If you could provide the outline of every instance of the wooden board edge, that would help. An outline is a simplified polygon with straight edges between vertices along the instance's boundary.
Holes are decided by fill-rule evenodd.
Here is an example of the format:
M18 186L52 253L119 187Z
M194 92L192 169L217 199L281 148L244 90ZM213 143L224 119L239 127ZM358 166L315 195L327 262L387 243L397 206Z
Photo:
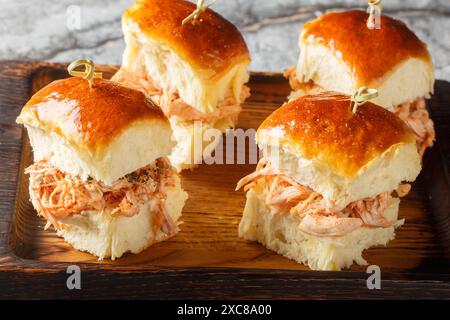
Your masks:
M254 272L229 269L209 270L198 269L182 270L176 270L169 272L154 272L144 271L122 272L101 269L88 272L81 271L81 290L67 290L66 283L68 276L64 269L56 272L0 272L0 285L3 289L0 293L0 298L19 299L41 298L75 299L89 297L93 299L116 299L120 298L133 299L341 299L345 297L356 297L364 299L450 299L450 280L434 280L388 279L382 278L380 290L368 290L367 285L367 274L354 274L350 277L330 277L328 273L318 272L272 272L262 271ZM139 288L139 290L122 290L122 288Z
M25 102L29 97L31 80L36 69L43 64L36 62L32 62L12 61L9 60L5 61L0 61L0 102L3 108L19 108L11 104L18 101ZM0 179L10 187L13 186L17 190L18 176L18 165L20 166L22 138L22 128L15 124L13 119L6 119L6 123L2 120L0 135L0 145L2 147L8 143L17 149L17 153L11 155L15 159L7 158L2 154L0 160L2 164L0 168ZM15 201L18 195L14 192L6 195L6 190L2 190L0 198L0 206L1 210L0 221L0 268L4 265L5 261L16 262L18 261L10 246L10 239ZM14 102L11 98L14 97Z
M433 218L435 230L440 241L441 246L450 270L450 186L449 169L446 165L445 158L439 144L438 144L428 151L423 161L429 164L424 165L424 168L421 174L424 185L425 192L428 199L427 203L429 212L431 212Z

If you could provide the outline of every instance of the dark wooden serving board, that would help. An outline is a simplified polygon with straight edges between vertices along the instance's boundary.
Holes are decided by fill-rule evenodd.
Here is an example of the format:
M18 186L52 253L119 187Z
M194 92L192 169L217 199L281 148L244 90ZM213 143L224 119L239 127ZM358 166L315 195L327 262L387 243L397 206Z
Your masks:
M397 232L397 238L386 247L368 249L363 256L371 263L381 267L382 290L368 290L366 284L366 267L354 266L349 270L340 272L317 272L277 255L257 244L244 241L237 236L237 228L245 202L244 192L234 192L234 187L239 178L252 171L255 165L204 165L192 172L182 172L183 184L190 196L183 212L181 232L172 239L156 245L137 255L127 255L116 261L97 261L95 257L75 250L50 231L43 231L44 222L37 217L28 200L27 179L22 170L31 163L31 150L24 130L14 122L21 108L34 92L53 80L67 76L64 65L35 62L0 62L0 297L21 298L266 298L450 298L450 229L449 225L450 109L450 83L437 81L435 94L429 105L438 133L437 144L425 155L423 172L413 186L412 192L402 201L399 215L407 221ZM256 128L263 119L284 102L289 90L288 82L278 74L253 73L250 83L252 95L246 103L240 119L239 128ZM70 290L66 288L67 266L77 264L82 271L82 290ZM106 77L110 77L117 68L100 66Z

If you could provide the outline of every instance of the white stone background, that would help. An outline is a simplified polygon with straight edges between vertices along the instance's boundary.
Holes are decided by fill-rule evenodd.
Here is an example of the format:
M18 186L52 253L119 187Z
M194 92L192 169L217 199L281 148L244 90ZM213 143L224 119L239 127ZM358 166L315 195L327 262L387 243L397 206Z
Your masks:
M56 62L69 62L76 58L85 57L93 59L97 64L120 64L121 54L124 48L120 25L120 18L124 9L132 4L131 0L0 0L0 59L31 60L44 60ZM297 41L299 30L305 22L329 10L347 8L367 8L366 0L218 0L213 8L239 27L244 35L252 55L251 71L280 71L295 63L298 54ZM384 13L403 20L427 43L433 56L437 78L450 80L450 0L385 0L383 3ZM81 14L81 30L70 30L67 26L67 8L72 5L79 6Z

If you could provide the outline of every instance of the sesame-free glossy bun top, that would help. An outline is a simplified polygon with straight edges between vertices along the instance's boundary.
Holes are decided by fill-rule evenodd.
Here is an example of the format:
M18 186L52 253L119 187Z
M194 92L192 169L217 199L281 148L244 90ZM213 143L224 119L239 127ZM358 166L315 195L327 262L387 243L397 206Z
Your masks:
M87 80L75 77L54 81L36 93L23 108L16 122L33 126L48 132L54 132L62 137L75 147L87 150L92 153L103 150L126 129L133 125L143 121L151 123L156 122L168 125L163 113L140 92L119 85L111 81L100 79L94 79L94 86L90 88Z
M366 25L368 13L358 10L340 12L333 12L325 14L305 25L300 36L300 42L324 45L343 60L355 78L355 82L360 86L372 84L383 77L401 63L410 58L416 58L421 59L428 64L432 65L432 61L426 45L401 21L382 15L380 29L369 29Z
M270 115L260 126L257 134L259 143L265 136L276 136L281 147L288 146L292 150L298 150L299 156L309 159L314 159L328 167L334 172L347 177L353 176L362 168L372 160L378 157L391 148L405 144L415 144L414 134L406 124L392 113L379 106L369 102L359 106L356 113L353 113L349 97L344 95L332 92L326 92L314 95L307 95L290 101L282 106Z
M123 16L123 23L135 22L140 30L148 37L164 44L180 56L195 68L215 75L219 75L238 63L250 60L248 49L242 35L234 25L215 12L209 9L201 13L199 18L182 25L182 21L195 10L196 5L190 2L182 0L138 0L132 7L126 10Z

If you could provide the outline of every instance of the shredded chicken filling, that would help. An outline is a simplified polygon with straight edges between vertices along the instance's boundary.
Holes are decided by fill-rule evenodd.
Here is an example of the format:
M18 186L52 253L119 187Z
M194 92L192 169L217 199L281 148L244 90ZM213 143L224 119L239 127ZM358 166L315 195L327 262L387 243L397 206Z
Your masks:
M284 71L284 77L288 79L291 87L294 91L301 90L305 92L306 93L313 93L317 92L324 91L323 89L319 87L311 80L305 83L298 80L297 76L296 75L296 67L292 67L287 69Z
M394 113L400 118L408 124L415 134L417 146L420 155L422 156L427 148L432 146L435 139L435 132L433 122L430 118L427 110L426 109L426 103L424 98L420 98L415 101L401 104L394 107ZM284 72L284 76L288 79L291 87L294 91L301 90L307 93L312 93L319 92L324 90L318 86L312 81L305 83L300 82L296 76L296 67L291 67Z
M238 102L231 93L222 101L221 101L214 112L208 113L201 112L183 101L176 92L171 93L159 86L154 80L149 77L141 78L133 75L121 69L113 78L113 80L146 93L158 106L160 106L165 115L169 117L174 116L178 117L184 121L202 121L208 123L213 124L222 119L229 118L233 123L237 123L238 117L241 111L241 103L250 95L250 91L248 87L243 85Z
M241 179L237 185L237 190L243 187L245 191L256 188L263 191L266 205L277 214L295 214L302 218L299 229L307 233L319 236L343 236L362 226L373 227L388 227L392 225L383 215L388 206L389 192L382 193L376 196L359 200L351 203L341 211L336 207L327 206L321 194L301 184L278 169L274 168L267 159L263 158L258 164L255 172ZM409 184L401 184L397 190L397 196L405 196L410 188Z
M45 160L37 162L28 167L24 172L30 175L30 195L32 203L39 215L43 216L47 221L46 229L52 225L59 230L63 229L63 225L59 221L64 218L77 214L81 214L87 211L97 211L101 212L108 208L113 216L134 216L140 212L140 205L154 199L151 210L155 212L153 223L154 232L160 230L169 235L176 233L177 227L167 212L165 201L167 194L167 187L175 185L175 172L167 158L159 158L152 164L142 168L116 181L110 187L99 181L92 179L84 181L78 177L65 174Z
M409 103L405 103L395 106L394 113L411 127L415 134L417 146L420 154L422 156L427 148L432 146L435 139L435 133L433 121L430 119L428 111L426 109L426 103L424 98L420 98L413 102Z

